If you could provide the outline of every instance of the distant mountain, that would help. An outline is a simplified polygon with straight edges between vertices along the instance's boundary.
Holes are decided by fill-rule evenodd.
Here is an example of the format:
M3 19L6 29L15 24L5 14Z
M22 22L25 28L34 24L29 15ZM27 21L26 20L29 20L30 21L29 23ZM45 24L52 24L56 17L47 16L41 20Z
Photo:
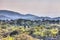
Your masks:
M44 20L42 19L47 20L47 19L50 20L58 20L59 19L60 21L60 17L53 18L47 17L40 17L30 14L23 15L23 14L17 12L6 10L0 10L0 20L9 20L13 19L11 20L20 19L33 20Z
M26 14L25 16L24 14L25 19L34 20L40 20L40 17L30 14Z
M0 17L1 18L5 20L6 19L10 19L14 20L17 19L21 19L32 20L38 20L39 18L39 17L34 15L28 14L24 15L17 12L15 12L7 10L0 10L0 16L6 16L3 18L4 17Z
M8 17L14 20L15 19L17 19L21 17L22 15L22 14L15 12L7 10L0 10L0 15L7 17Z
M0 20L10 20L10 18L3 15L0 15Z

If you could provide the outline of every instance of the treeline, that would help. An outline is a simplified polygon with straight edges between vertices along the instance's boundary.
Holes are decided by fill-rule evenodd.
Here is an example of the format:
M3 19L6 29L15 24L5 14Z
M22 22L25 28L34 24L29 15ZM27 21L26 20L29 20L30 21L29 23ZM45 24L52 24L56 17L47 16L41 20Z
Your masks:
M17 19L15 20L0 20L0 25L1 23L6 24L7 23L12 25L21 26L27 27L28 25L28 27L33 26L37 26L50 24L60 24L60 20L43 20L45 19L39 20L29 20L21 19Z

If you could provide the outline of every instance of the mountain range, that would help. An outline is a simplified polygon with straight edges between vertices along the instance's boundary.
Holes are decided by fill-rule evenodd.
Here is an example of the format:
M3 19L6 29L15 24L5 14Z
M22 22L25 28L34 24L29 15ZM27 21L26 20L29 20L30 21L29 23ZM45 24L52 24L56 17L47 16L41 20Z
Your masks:
M33 20L43 20L41 19L48 20L46 19L51 20L58 20L59 19L60 21L60 17L50 18L52 17L40 17L35 15L29 14L24 15L20 13L12 11L6 10L0 10L0 20L11 20L20 19Z

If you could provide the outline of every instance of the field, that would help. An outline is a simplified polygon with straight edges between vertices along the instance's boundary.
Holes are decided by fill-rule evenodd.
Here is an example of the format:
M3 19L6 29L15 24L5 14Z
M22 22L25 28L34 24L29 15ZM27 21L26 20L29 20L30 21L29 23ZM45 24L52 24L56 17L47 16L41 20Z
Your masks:
M59 28L54 26L55 27L47 27L43 26L43 25L38 27L38 26L27 28L26 28L22 26L16 26L8 24L0 24L0 40L38 40L42 39L45 40L47 36L48 37L57 38L55 37L59 35Z

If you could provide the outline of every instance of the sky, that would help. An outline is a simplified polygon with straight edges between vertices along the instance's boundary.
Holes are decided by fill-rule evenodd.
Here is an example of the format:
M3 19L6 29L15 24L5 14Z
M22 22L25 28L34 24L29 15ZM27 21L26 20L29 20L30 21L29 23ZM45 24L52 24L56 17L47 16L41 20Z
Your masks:
M39 16L43 16L56 17L60 17L60 0L0 0L0 10L9 10L21 13L22 14L31 14Z

